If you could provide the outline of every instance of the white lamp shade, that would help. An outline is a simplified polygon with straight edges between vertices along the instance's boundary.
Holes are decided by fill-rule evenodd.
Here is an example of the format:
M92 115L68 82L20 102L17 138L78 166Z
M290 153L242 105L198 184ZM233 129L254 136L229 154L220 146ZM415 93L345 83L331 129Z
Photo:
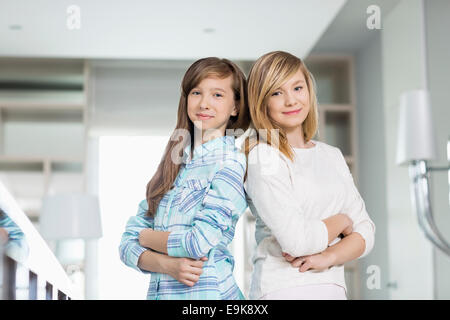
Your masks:
M400 97L400 108L398 134L397 155L397 165L405 165L414 160L431 160L436 158L436 148L429 96L428 92L424 90L416 90L403 93Z
M82 194L61 194L59 195L53 195L44 197L42 211L40 218L40 230L43 237L49 240L76 239L94 239L102 237L102 233L99 203L97 196Z

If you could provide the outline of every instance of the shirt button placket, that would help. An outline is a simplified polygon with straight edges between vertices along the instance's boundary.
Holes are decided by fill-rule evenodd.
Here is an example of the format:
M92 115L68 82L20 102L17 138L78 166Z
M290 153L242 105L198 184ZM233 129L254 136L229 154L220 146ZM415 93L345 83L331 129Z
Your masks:
M176 189L176 188L172 190L172 193L168 201L168 203L166 209L164 213L163 224L163 230L167 230L169 222L169 211L171 207L174 196Z
M175 196L177 192L178 187L175 185L174 189L170 192L172 192L168 201L168 202L164 215L163 224L164 230L167 230L169 224L170 210ZM183 168L180 176L178 185L180 186L184 183L184 179L186 171L186 168Z

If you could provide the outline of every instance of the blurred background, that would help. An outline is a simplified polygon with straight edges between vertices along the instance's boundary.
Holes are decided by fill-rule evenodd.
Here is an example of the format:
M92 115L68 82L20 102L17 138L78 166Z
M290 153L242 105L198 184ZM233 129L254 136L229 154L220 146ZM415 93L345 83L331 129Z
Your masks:
M397 151L404 142L399 135L401 95L414 90L426 90L436 155L428 163L443 168L448 167L447 147L450 134L450 92L447 87L450 71L448 31L450 27L450 0L280 0L276 2L263 0L115 1L0 0L0 204L7 226L22 230L28 244L24 260L14 256L17 265L2 272L16 272L15 281L3 280L3 299L62 298L56 287L64 288L63 293L77 299L145 299L150 277L125 266L119 259L118 246L128 218L136 214L139 202L145 198L146 185L155 171L175 123L182 77L191 63L202 57L215 56L231 59L247 74L253 62L268 51L284 50L303 58L317 82L320 119L318 139L341 149L376 228L375 247L367 257L345 264L349 299L450 299L450 256L433 244L424 232L414 204L408 166L398 164ZM232 250L236 258L235 276L241 289L247 296L252 268L251 258L255 243L252 215L248 210L239 222ZM443 243L450 238L449 181L448 169L430 173L430 198L434 222ZM428 135L418 124L412 130L420 138ZM415 112L419 124L427 116ZM4 291L7 286L15 288L13 293Z

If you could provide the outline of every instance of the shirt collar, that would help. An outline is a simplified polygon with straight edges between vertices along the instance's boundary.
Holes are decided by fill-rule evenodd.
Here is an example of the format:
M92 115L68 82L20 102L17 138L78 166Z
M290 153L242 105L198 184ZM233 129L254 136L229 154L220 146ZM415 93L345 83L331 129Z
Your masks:
M222 149L224 150L235 146L235 136L223 136L208 141L196 147L193 152L193 157L191 160L190 154L191 148L191 144L189 144L184 148L183 157L183 163L189 163L193 159L204 156L210 152L214 151L218 149Z

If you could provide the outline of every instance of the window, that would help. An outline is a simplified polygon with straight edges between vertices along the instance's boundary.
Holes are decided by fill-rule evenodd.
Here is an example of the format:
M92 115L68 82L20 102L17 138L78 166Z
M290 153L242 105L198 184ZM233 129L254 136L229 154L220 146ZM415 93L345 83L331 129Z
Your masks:
M99 299L145 299L149 282L149 275L139 273L123 264L119 257L119 246L122 234L125 229L126 223L129 217L137 213L138 203L145 198L146 186L156 170L168 140L169 136L102 136L99 140L99 197L102 216L103 236L99 242Z

